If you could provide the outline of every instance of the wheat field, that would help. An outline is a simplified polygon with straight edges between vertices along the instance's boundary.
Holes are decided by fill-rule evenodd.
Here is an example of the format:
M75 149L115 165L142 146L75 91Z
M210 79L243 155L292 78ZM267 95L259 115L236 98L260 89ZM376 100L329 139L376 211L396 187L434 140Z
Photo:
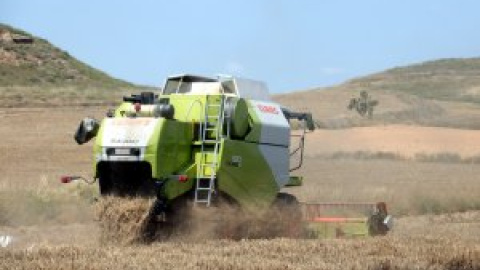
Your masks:
M452 129L444 130L419 129L431 136L463 136L463 142L472 144L472 148L450 148L447 143L438 142L443 148L420 148L417 152L405 146L391 146L396 140L390 139L390 146L374 145L378 140L369 139L367 131L358 141L360 131L352 132L345 130L341 142L338 133L316 133L307 140L307 155L304 166L298 173L305 176L304 187L287 189L302 201L345 201L349 202L386 201L390 211L395 217L395 229L385 237L349 239L247 239L236 241L223 239L194 239L182 238L148 244L105 243L101 241L101 229L96 219L94 198L98 196L96 188L84 184L60 185L58 180L61 175L72 174L91 176L91 145L77 146L73 141L73 134L79 121L85 116L102 117L107 108L88 107L0 109L0 209L0 235L12 235L12 242L6 248L0 247L0 269L480 269L480 198L480 184L477 180L480 170L476 162L466 162L465 158L476 156L476 132L466 133ZM443 153L456 153L461 159L434 159L421 161L409 158L417 153L433 156ZM365 151L370 155L334 154L348 150L348 144L356 147L354 152ZM409 127L396 126L392 128L414 133ZM384 155L390 149L401 149L390 155ZM415 132L412 140L420 140ZM402 136L402 144L409 139Z

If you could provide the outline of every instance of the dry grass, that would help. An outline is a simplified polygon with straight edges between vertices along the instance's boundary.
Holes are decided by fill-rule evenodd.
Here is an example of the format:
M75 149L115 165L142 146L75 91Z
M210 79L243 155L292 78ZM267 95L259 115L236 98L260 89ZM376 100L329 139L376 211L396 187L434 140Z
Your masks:
M386 237L358 239L318 240L302 240L286 239L233 241L229 240L204 240L200 241L176 240L148 245L112 246L99 246L95 244L55 245L41 245L26 249L13 249L0 252L0 268L11 269L156 269L247 269L479 269L480 263L479 236L475 233L479 230L480 215L478 211L462 214L405 218L400 219L394 232Z
M375 153L379 152L390 153L407 158L413 158L417 155L438 155L444 153L448 153L457 155L461 158L465 159L476 156L480 154L480 145L476 142L480 141L480 131L476 130L461 130L449 128L442 128L402 125L385 125L387 126L366 127L362 127L340 130L318 130L308 136L307 141L306 153L311 157L326 155L338 152L350 153L359 152L368 152Z
M101 198L96 206L96 210L100 228L100 243L104 244L123 245L133 244L142 241L149 212L152 206L152 200L143 198L123 199L112 197Z
M0 269L175 269L480 269L480 239L477 232L480 224L480 211L460 214L402 218L397 221L397 225L393 233L385 237L356 239L318 240L297 239L247 240L236 241L228 240L196 240L175 239L165 242L157 242L150 245L100 245L90 242L78 242L74 244L41 244L27 248L0 249ZM95 232L83 232L90 235Z
M128 96L133 93L137 93L142 92L140 88L127 87L109 88L94 86L58 86L54 87L36 86L13 86L5 87L0 87L0 100L2 100L0 107L14 108L25 107L53 107L88 106L113 105L121 101L123 96ZM145 91L152 91L152 89L148 89Z
M344 130L319 130L307 137L305 166L297 174L306 176L303 188L291 189L302 201L386 201L393 213L399 215L452 212L480 209L480 200L477 195L480 191L480 184L476 179L480 172L477 164L480 151L477 143L480 138L480 133L475 130L457 130L453 129L395 125L387 126L355 128Z
M49 187L47 182L44 180L26 187L5 187L0 190L0 226L24 226L41 224L46 225L66 224L76 222L84 223L91 222L93 217L92 210L92 204L98 193L96 187L79 184L73 184L63 189L56 189Z
M480 170L476 164L423 163L408 161L384 160L360 160L338 159L333 160L313 159L307 159L304 168L298 174L307 176L302 187L289 190L299 197L303 201L329 201L352 202L375 201L386 201L389 206L391 212L397 215L406 215L463 211L471 209L480 209L480 184L477 180Z
M0 109L0 150L2 154L0 158L0 194L2 221L1 225L20 225L71 222L83 222L91 220L90 208L89 204L96 193L96 188L76 184L68 186L60 185L59 178L66 174L77 174L91 177L91 147L77 147L73 141L73 135L78 122L82 119L82 115L101 115L101 110L90 110L78 108L70 108L42 109L37 108L33 109Z
M375 152L369 151L339 151L339 152L320 154L313 157L328 160L337 160L341 159L354 160L392 160L403 161L420 162L443 163L453 163L476 164L480 163L480 155L471 156L467 157L463 157L456 153L447 152L431 154L421 153L417 153L412 157L408 157L399 153L391 152L379 151Z
M26 250L14 250L0 251L0 268L5 269L167 269L480 269L480 253L477 246L442 237L428 238L396 237L392 237L358 240L297 240L287 239L232 241L226 240L191 242L178 242L158 243L148 246L111 247L65 246L41 246Z

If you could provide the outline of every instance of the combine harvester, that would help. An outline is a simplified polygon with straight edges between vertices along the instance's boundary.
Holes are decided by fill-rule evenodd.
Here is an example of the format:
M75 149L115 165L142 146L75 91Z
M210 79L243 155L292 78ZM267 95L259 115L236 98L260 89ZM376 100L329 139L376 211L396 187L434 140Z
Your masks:
M170 76L159 95L149 92L124 98L124 102L115 110L107 113L107 117L100 122L92 118L84 118L74 136L78 144L83 144L96 137L94 145L94 177L98 182L101 196L110 195L122 197L142 196L155 198L149 217L149 223L155 223L157 229L176 227L187 219L188 210L192 208L216 209L225 204L235 208L239 215L263 220L270 231L274 230L273 236L303 237L306 226L316 237L332 235L331 230L337 236L349 235L349 223L362 227L365 234L377 235L386 233L390 227L391 219L387 214L386 207L379 207L375 204L363 204L371 210L363 219L328 217L323 214L328 204L300 204L294 196L280 191L285 187L302 185L302 177L290 176L290 172L302 167L305 134L315 129L311 113L294 112L272 101L265 84L257 81L228 77L211 78L190 75ZM298 138L298 145L292 152L290 120L299 121L302 131ZM300 155L299 162L291 167L290 158L295 154ZM66 176L61 181L67 183L82 177ZM356 229L351 235L358 235L360 230ZM244 228L249 224L240 222ZM251 237L245 234L240 237Z

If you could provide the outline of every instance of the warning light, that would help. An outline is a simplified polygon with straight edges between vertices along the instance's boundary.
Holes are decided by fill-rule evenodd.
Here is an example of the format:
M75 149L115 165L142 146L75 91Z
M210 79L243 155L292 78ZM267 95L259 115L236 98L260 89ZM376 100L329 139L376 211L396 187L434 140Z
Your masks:
M63 176L60 178L60 182L65 184L68 183L69 183L74 179L70 176Z
M67 183L71 183L71 182L82 178L79 176L61 176L60 181L60 182L65 184Z
M141 110L141 104L139 103L135 103L134 106L135 111L138 112Z
M178 175L178 181L182 183L184 183L188 181L188 176L186 175Z

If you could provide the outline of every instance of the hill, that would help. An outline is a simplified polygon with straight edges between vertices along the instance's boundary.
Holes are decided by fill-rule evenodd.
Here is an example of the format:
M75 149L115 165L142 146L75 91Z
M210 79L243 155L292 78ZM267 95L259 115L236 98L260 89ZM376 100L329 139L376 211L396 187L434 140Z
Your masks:
M301 110L312 111L318 126L322 128L344 128L356 126L368 126L386 124L408 124L475 129L480 128L480 57L467 59L443 59L395 68L367 76L353 79L335 87L315 89L274 96L274 99L287 106ZM118 102L122 96L152 88L142 87L115 78L80 61L43 39L26 32L0 23L0 93L1 107L25 107L109 104ZM373 98L379 101L379 105L375 107L373 119L364 118L346 108L351 97L357 97L362 90L367 91Z
M56 47L44 39L35 36L31 34L4 24L0 24L0 98L3 102L1 106L14 107L29 106L85 104L107 103L117 101L120 96L145 87L141 87L122 80L113 78L107 74L76 59L67 52Z
M83 85L110 87L129 87L134 86L127 82L113 78L106 74L80 61L69 55L69 53L54 46L46 40L36 37L28 33L0 23L0 86L37 86L41 85L50 86Z
M325 88L319 88L307 91L297 92L275 96L276 100L290 107L312 111L318 125L325 128L342 128L354 126L368 126L382 124L410 124L475 129L480 128L480 58L469 58L467 59L443 59L395 68L367 76L353 79L335 87ZM362 90L366 91L380 104L375 108L373 119L367 119L360 116L355 112L347 109L348 102L353 97L357 97Z

